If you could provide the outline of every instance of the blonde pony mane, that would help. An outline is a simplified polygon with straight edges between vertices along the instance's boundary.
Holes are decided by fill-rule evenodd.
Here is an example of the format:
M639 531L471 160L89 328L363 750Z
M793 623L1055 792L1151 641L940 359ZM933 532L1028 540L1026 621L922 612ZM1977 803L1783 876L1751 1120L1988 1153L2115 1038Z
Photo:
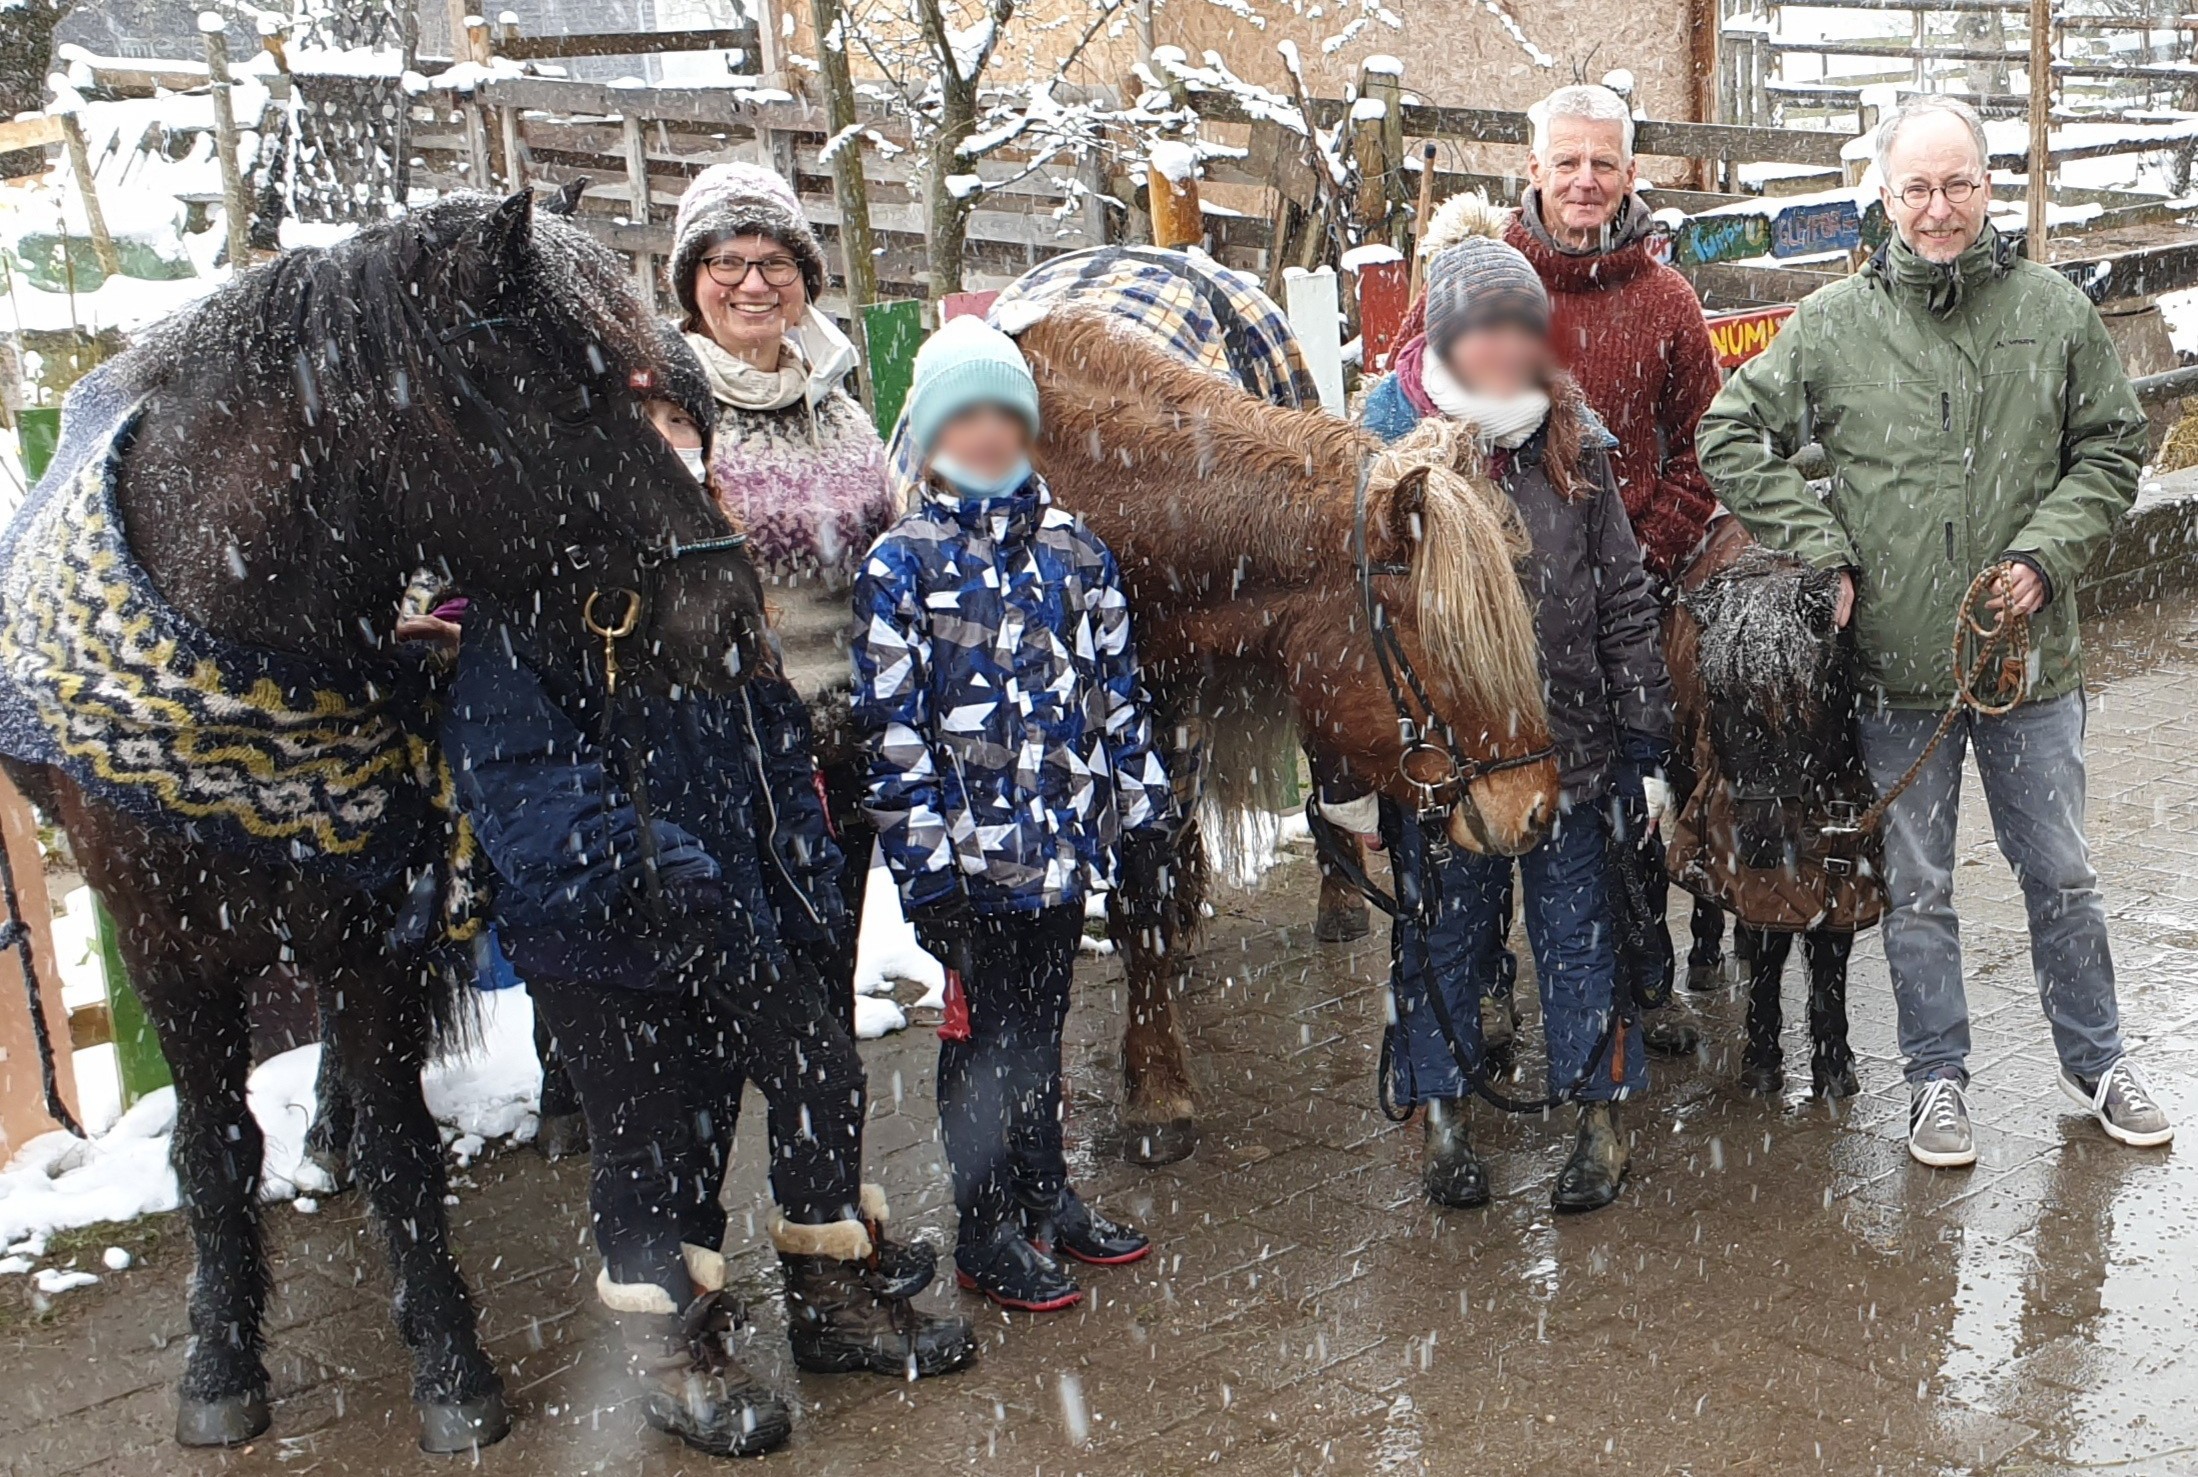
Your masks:
M1417 546L1413 561L1418 635L1427 655L1468 707L1497 733L1518 733L1540 728L1546 711L1534 616L1515 567L1531 544L1513 506L1489 478L1471 428L1440 417L1430 417L1379 456L1370 470L1368 496L1375 505L1395 498L1402 483L1417 482L1421 491Z

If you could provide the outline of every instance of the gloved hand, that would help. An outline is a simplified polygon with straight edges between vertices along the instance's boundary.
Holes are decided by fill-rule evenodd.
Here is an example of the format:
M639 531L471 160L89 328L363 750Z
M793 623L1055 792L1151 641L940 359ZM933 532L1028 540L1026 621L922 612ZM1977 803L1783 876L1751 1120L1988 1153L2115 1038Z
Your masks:
M982 922L966 889L958 881L938 897L907 907L907 917L925 948L951 967L960 968L961 964L953 956L963 951Z
M1120 842L1121 880L1123 900L1132 926L1142 931L1162 927L1174 889L1175 840L1161 828L1148 827L1131 833Z
M1642 786L1645 803L1647 832L1652 835L1669 831L1670 824L1675 818L1672 787L1667 779L1659 771L1642 775Z

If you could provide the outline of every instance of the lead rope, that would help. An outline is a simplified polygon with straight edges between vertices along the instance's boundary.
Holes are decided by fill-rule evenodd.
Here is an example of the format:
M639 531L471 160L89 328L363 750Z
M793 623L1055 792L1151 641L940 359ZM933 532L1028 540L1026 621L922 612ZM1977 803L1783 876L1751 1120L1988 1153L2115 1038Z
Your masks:
M75 1138L87 1138L86 1132L61 1097L58 1082L56 1057L43 1006L43 991L35 960L31 930L23 919L12 861L4 840L0 838L0 909L4 909L4 918L0 918L0 949L12 948L17 954L38 1053L45 1112Z
M1970 584L1956 610L1952 648L1956 691L1929 742L1904 774L1860 816L1851 829L1860 833L1878 828L1892 803L1911 786L1965 710L1985 716L2000 716L2012 711L2029 696L2030 618L2006 608L1990 628L1981 624L1975 613L1980 596L1993 591L2007 592L2007 565L1999 564L1982 571ZM1977 685L1996 655L2001 659L1991 696L1979 696ZM1964 656L1973 642L1976 648L1975 660L1965 663Z

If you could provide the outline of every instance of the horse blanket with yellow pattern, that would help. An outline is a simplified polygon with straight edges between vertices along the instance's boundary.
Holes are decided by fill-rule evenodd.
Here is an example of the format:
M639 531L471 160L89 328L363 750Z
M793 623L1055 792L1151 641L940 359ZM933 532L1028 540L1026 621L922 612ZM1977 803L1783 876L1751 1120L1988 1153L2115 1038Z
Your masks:
M167 603L131 552L114 496L117 467L137 423L134 411L75 469L57 466L0 536L0 752L64 770L93 798L255 865L297 867L376 888L418 860L424 845L441 850L448 779L425 736L425 680L400 666L341 674L297 654L213 636Z

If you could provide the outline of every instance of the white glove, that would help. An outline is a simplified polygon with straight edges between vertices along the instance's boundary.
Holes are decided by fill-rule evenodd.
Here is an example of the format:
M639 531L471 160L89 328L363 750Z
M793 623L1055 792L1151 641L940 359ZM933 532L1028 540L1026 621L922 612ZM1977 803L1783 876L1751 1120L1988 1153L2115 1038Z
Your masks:
M1361 835L1373 834L1379 832L1379 793L1369 793L1356 799L1345 802L1318 801L1318 809L1321 817L1331 825L1343 831Z
M1670 823L1676 822L1676 814L1673 808L1672 788L1667 779L1657 773L1643 776L1643 789L1650 833L1655 834L1661 830L1668 830Z

